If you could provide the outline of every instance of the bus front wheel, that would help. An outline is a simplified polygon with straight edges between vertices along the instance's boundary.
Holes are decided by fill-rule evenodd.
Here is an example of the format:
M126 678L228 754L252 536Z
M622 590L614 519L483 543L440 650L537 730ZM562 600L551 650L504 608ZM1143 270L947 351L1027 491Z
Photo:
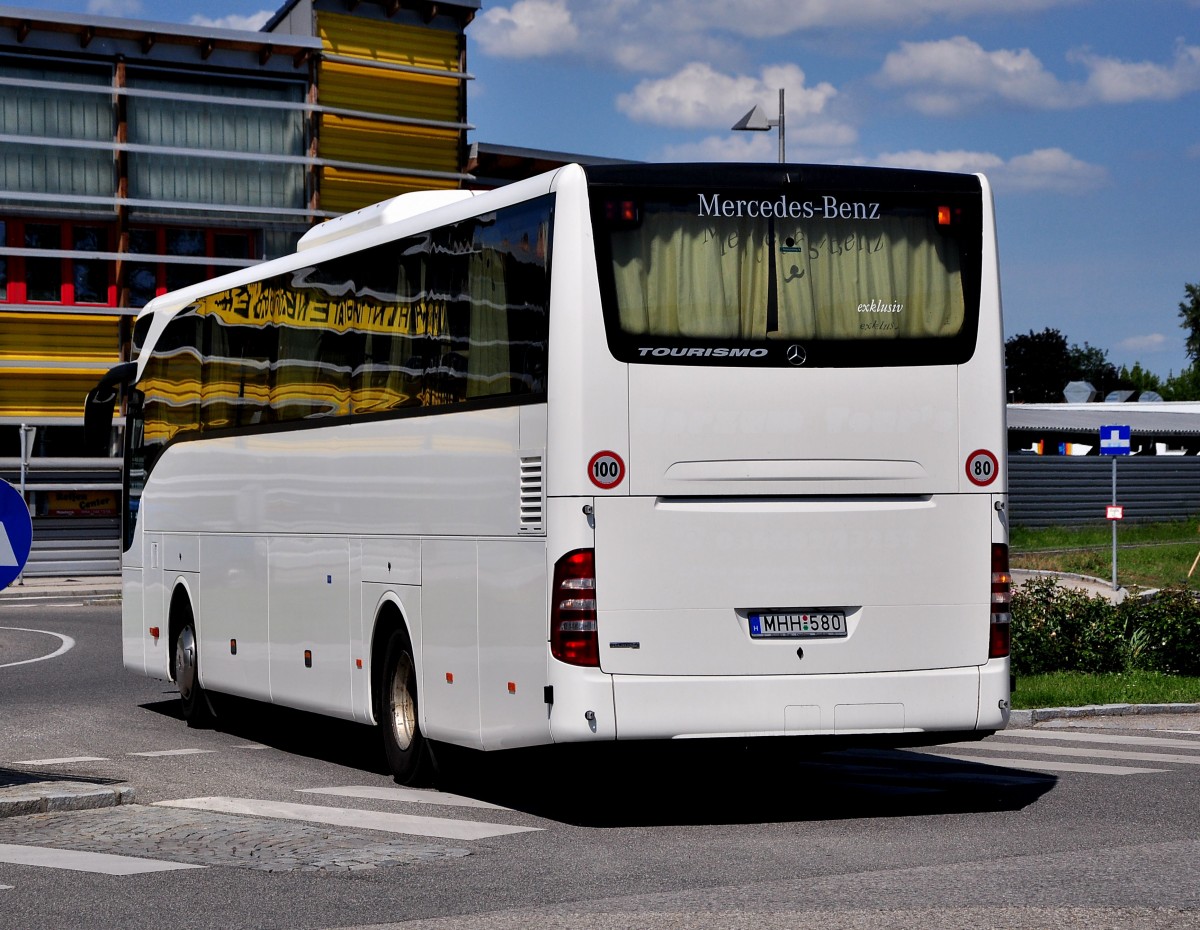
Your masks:
M398 783L410 785L422 783L428 776L430 766L429 748L418 723L418 691L416 669L409 638L402 632L398 631L392 634L385 651L380 723L386 756L390 770Z
M190 727L206 727L212 723L213 715L209 702L199 680L198 650L194 622L189 618L182 627L176 639L175 650L175 680L180 693L183 717Z

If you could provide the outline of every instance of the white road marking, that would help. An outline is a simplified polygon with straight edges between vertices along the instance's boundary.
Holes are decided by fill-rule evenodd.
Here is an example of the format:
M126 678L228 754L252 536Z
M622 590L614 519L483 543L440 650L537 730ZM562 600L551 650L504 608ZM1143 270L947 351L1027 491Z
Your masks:
M308 793L343 797L417 803L455 807L464 807L507 811L511 809L472 798L437 791L385 786L346 786L329 788L297 789L302 793Z
M2 629L11 631L37 633L54 637L60 640L60 646L56 651L44 656L2 664L0 668L6 668L48 660L60 656L75 646L75 640L69 636L45 630L7 627L0 627Z
M106 757L80 756L75 757L70 757L46 759L16 761L8 764L36 766L54 765L78 763L108 761Z
M1001 731L997 736L1025 739L1048 740L1055 740L1067 742L1084 742L1120 744L1124 745L1169 748L1190 748L1200 751L1200 739L1193 740L1157 737L1128 736L1117 734L1107 734L1059 730L1036 730L1023 729Z
M541 828L493 824L450 819L322 806L229 797L201 797L156 803L161 806L320 823L362 829L368 829L401 834L461 840L475 840L504 835L537 831Z
M1013 768L1055 772L1057 771L1112 775L1129 775L1158 773L1166 770L1161 769L1141 768L1050 761L1034 759L1011 759L954 753L930 752L940 757L1004 768ZM973 748L977 748L977 744L970 744Z
M142 752L133 752L126 754L131 756L150 757L161 757L180 756L213 753L218 752L216 750L191 748L180 749Z
M961 749L983 752L1030 752L1038 754L1146 762L1173 763L1200 765L1200 755L1189 755L1087 748L1083 747L1043 746L1028 746L1001 742L990 741L986 742L964 742L943 744L946 748Z
M112 875L131 875L175 870L204 868L206 866L135 857L42 847L0 844L0 861L11 864L52 868Z

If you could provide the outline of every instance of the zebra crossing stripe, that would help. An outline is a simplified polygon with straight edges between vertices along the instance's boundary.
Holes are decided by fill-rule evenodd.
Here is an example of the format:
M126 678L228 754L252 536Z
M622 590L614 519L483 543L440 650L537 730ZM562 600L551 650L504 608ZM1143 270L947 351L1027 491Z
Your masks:
M9 864L60 869L119 876L187 869L206 868L200 865L109 854L43 847L0 844L0 861Z
M394 813L231 797L200 797L196 798L157 802L161 806L327 824L358 829L367 829L401 834L461 840L474 840L519 833L540 831L541 828L487 823Z
M1082 742L1165 748L1188 748L1200 752L1200 739L1182 739L1163 737L1132 736L1063 730L1044 730L1020 729L1002 731L997 737L1039 740L1054 740L1066 742Z
M472 798L433 790L383 786L346 786L342 787L296 789L302 793L316 794L350 798L378 800L455 807L462 807L506 811L511 809Z
M977 750L981 752L1031 752L1037 754L1107 759L1114 760L1200 765L1200 755L1189 755L1078 747L1050 746L1029 746L998 742L963 742L946 744L947 748Z
M167 757L214 753L219 750L192 748L154 751L133 752L127 754L131 756L148 757Z
M1161 769L1050 761L1042 759L1018 758L1000 758L956 752L929 752L931 754L960 761L1006 768L1012 768L1054 772L1059 771L1123 776L1127 775L1160 773L1167 770ZM967 743L973 752L984 749L977 743Z

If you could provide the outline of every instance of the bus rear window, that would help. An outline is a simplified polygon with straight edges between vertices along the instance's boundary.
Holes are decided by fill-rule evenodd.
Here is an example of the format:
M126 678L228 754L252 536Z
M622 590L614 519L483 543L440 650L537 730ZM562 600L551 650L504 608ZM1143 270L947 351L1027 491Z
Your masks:
M592 211L610 347L621 360L651 363L841 366L943 364L965 361L973 351L978 310L981 237L980 195L958 191L922 194L869 190L616 190L605 187L592 190Z

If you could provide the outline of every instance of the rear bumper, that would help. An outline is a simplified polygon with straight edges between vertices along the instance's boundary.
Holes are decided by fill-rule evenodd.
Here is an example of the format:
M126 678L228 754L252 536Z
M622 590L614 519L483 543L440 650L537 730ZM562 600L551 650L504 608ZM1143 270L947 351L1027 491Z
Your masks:
M842 675L747 677L707 677L613 676L617 739L623 739L924 733L1003 729L1009 716L1009 661L1001 658L984 666L942 670Z

